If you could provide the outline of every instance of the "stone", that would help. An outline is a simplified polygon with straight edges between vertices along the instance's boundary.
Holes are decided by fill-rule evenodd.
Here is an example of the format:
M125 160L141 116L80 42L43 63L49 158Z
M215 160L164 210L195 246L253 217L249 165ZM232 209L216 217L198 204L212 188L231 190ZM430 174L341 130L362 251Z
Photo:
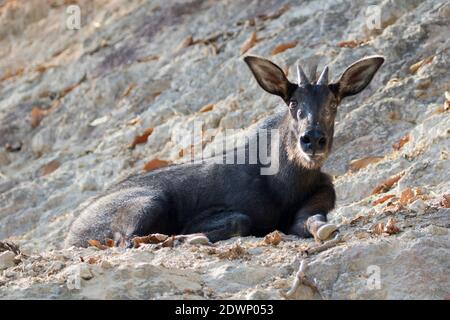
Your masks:
M15 255L13 252L9 251L5 251L0 253L0 270L2 270L15 266L15 262L14 261Z

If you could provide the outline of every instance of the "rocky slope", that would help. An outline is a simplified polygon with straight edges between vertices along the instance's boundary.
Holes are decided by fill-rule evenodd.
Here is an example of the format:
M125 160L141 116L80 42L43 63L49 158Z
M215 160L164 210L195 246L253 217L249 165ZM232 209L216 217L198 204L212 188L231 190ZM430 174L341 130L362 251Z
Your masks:
M229 1L88 1L0 0L0 238L16 242L23 252L0 246L0 298L281 298L294 279L304 249L315 245L312 240L285 238L276 245L254 238L231 239L213 246L181 244L171 249L149 244L136 249L62 249L62 243L69 226L79 213L77 207L119 179L159 163L183 161L178 137L200 120L218 138L228 128L246 128L274 111L280 101L259 89L243 62L241 52L269 57L284 68L293 80L296 62L329 64L334 80L351 62L370 54L383 54L387 60L367 90L341 104L337 119L334 152L323 169L334 175L339 205L329 218L340 225L344 241L330 249L308 257L306 275L315 282L316 290L301 285L290 298L319 298L448 299L450 285L449 154L450 141L449 92L449 35L450 5L444 1L383 0L374 8L364 1L289 1L279 0ZM67 29L67 8L71 3L81 7L81 29ZM372 12L380 12L380 28L372 28L370 22Z

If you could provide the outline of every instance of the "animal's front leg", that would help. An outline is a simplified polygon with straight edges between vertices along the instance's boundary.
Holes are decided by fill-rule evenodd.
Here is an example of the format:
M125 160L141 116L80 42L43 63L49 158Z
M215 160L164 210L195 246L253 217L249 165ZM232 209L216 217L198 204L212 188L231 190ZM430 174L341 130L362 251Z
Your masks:
M323 241L329 238L333 232L337 231L337 226L327 222L326 214L333 209L335 204L335 192L333 186L328 184L322 187L321 187L307 200L296 214L292 225L289 230L289 234L294 234L304 238L312 236L317 240Z

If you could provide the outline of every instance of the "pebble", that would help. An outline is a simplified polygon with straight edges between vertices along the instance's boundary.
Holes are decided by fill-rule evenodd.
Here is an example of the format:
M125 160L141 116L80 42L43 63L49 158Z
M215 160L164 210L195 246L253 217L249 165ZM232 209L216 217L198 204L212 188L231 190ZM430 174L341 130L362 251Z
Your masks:
M1 253L0 254L0 270L2 270L15 266L15 265L14 261L15 255L13 252L9 251L5 251Z

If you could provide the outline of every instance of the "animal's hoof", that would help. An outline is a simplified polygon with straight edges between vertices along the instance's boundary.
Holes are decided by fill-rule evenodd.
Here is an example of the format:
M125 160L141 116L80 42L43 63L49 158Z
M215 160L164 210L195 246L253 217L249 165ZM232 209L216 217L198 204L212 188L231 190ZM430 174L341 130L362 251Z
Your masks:
M205 245L210 244L210 242L208 238L204 235L200 234L202 235L194 235L187 238L187 243L193 245Z
M320 240L324 241L328 239L338 228L335 224L332 224L328 223L323 225L317 230L317 236Z

